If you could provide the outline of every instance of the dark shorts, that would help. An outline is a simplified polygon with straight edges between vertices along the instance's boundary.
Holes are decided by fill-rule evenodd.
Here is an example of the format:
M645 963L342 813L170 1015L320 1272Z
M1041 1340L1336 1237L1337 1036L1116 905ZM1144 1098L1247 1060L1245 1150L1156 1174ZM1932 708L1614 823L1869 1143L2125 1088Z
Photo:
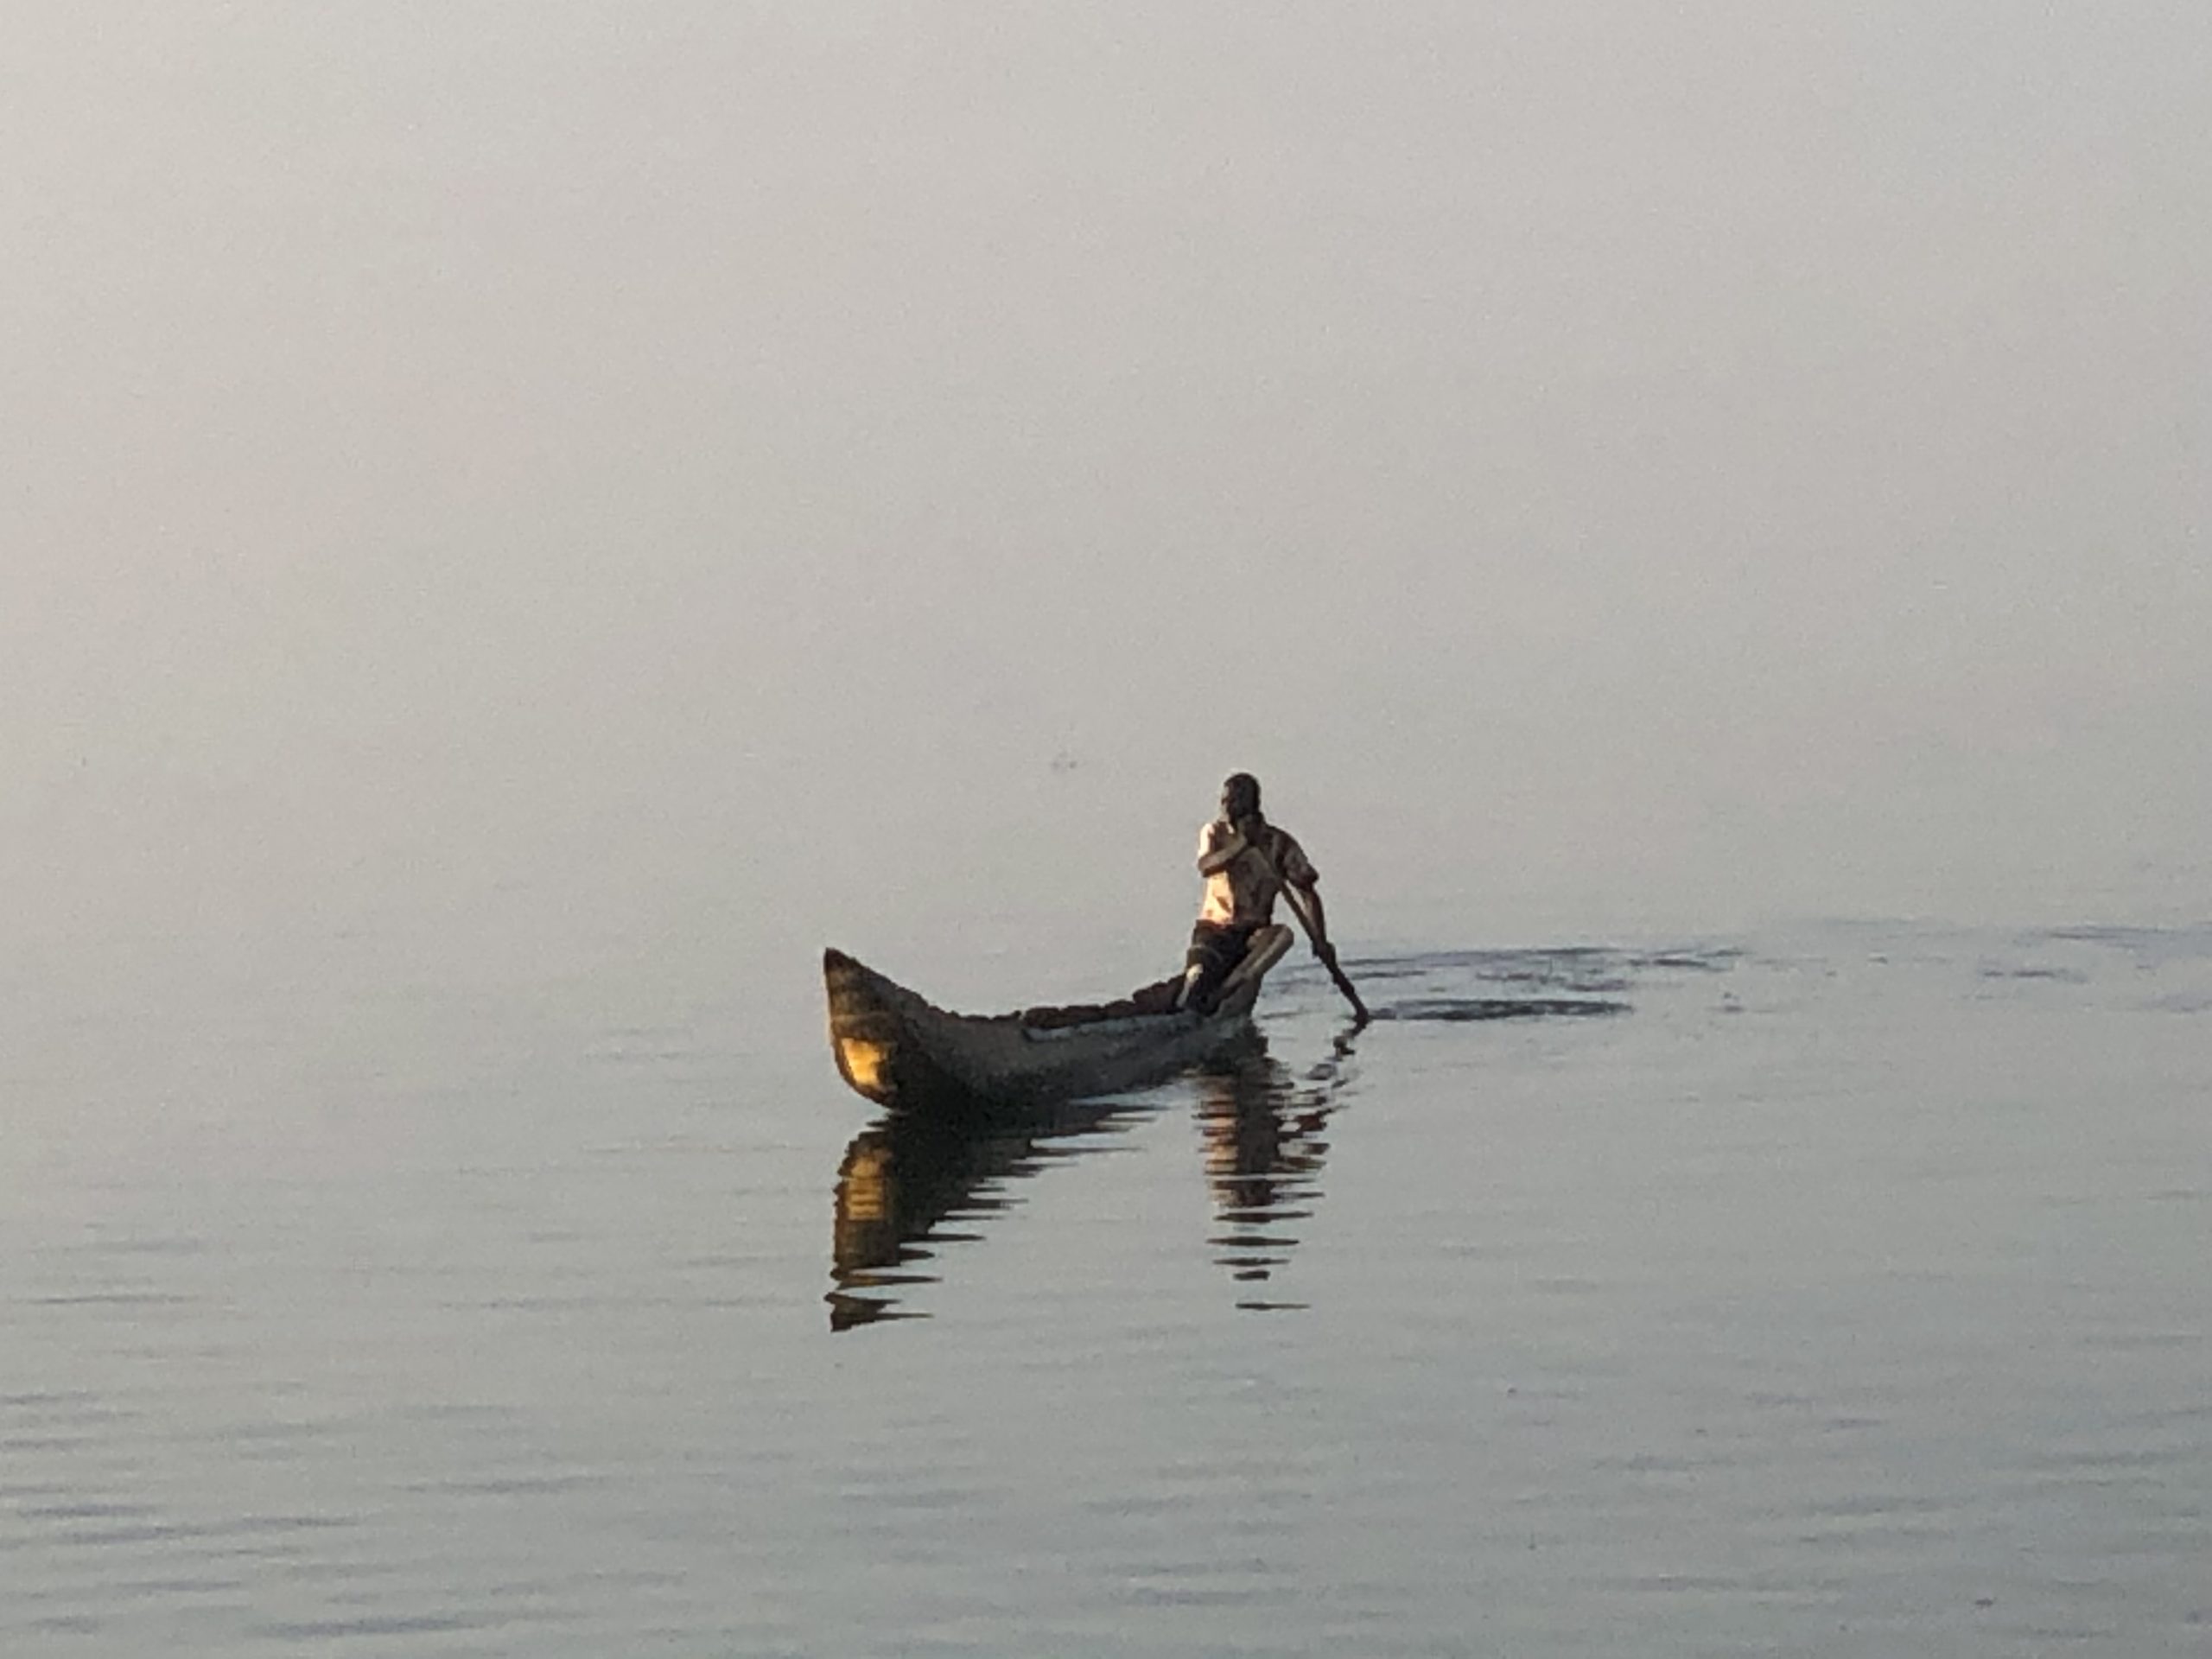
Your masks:
M1203 1012L1210 1011L1220 985L1245 955L1254 935L1262 924L1220 924L1202 920L1194 925L1186 957L1186 969L1196 968L1200 971L1191 985L1186 1002Z

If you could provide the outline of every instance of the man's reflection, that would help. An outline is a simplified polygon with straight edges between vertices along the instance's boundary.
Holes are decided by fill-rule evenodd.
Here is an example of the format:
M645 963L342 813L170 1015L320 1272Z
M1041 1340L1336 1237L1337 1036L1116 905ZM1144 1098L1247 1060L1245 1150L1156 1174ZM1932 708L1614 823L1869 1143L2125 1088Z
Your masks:
M1272 1299L1259 1288L1283 1265L1298 1238L1294 1226L1310 1217L1320 1196L1319 1174L1330 1146L1325 1134L1351 1051L1349 1039L1339 1040L1333 1059L1315 1069L1303 1085L1281 1064L1263 1052L1198 1075L1198 1111L1207 1179L1214 1197L1216 1225L1208 1240L1239 1285L1250 1287L1236 1306L1259 1312L1302 1307L1306 1304Z

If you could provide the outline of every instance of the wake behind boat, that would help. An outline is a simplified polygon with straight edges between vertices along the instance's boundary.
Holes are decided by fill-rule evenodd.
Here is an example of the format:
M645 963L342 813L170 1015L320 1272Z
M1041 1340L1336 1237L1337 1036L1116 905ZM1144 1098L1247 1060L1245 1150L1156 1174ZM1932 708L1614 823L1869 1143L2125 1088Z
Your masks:
M900 1109L978 1115L1039 1106L1153 1084L1228 1050L1251 1033L1250 1017L1263 974L1281 951L1245 961L1207 1014L1177 1006L1180 978L1164 979L1114 1003L1035 1008L988 1017L950 1013L842 952L830 948L823 957L831 1046L841 1076L858 1093L884 1106Z

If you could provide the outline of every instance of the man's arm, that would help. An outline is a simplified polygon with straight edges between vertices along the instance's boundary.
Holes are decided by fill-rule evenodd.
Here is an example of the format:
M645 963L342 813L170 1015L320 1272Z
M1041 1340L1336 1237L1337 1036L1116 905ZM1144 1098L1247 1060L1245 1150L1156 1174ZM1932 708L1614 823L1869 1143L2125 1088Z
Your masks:
M1309 925L1317 954L1325 954L1327 944L1325 912L1318 889L1319 874L1296 838L1283 831L1280 836L1275 855L1276 868L1286 889L1286 897L1293 898Z
M1208 825L1203 837L1197 868L1201 875L1210 878L1224 871L1248 850L1249 844L1241 831L1234 827L1216 823Z

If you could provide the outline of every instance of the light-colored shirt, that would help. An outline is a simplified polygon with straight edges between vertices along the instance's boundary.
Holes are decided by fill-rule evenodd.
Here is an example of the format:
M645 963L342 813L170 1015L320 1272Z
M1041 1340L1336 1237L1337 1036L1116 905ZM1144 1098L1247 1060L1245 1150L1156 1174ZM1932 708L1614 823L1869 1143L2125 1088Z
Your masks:
M1271 920L1279 885L1261 859L1249 855L1240 855L1224 869L1207 877L1198 919L1222 925L1265 924ZM1262 840L1276 871L1290 884L1305 888L1318 883L1319 874L1294 836L1270 824ZM1204 825L1199 835L1198 857L1201 862L1234 837L1234 830L1218 818Z

